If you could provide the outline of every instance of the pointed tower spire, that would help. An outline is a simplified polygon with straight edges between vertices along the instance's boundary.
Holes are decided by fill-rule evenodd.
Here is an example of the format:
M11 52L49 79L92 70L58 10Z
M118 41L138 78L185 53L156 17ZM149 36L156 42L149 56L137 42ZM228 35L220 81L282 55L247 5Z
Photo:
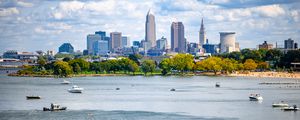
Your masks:
M206 42L206 34L204 26L203 18L202 17L201 24L201 25L199 33L199 43L201 46L202 47L205 43L206 45L207 40Z

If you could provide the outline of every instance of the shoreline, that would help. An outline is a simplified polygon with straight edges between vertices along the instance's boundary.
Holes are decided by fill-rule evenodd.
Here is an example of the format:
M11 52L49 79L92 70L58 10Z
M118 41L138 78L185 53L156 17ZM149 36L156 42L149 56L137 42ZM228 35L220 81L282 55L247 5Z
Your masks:
M210 76L221 77L219 76L228 77L249 77L266 78L285 78L300 79L300 72L295 72L291 73L285 72L258 72L240 73L224 74L220 74L214 75L214 73L208 72L203 72L205 73L191 74L186 74L182 75L176 74L165 75L168 76ZM121 74L75 74L68 77L96 77L113 76L145 76L144 74L123 74L119 73ZM21 77L45 77L54 78L58 76L50 75L24 75L12 74L8 74L8 76ZM154 74L152 75L150 74L146 76L162 76L164 75L158 74Z

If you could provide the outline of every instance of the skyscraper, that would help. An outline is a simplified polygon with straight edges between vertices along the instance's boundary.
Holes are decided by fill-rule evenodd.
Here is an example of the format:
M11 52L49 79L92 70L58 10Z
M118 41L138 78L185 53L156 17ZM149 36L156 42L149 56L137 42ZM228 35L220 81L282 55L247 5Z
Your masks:
M115 51L119 48L122 48L122 33L120 32L111 32L110 35L110 43L109 41L110 44L109 45L110 51Z
M294 49L294 39L293 41L290 37L288 40L284 40L284 48L287 49Z
M229 53L237 50L234 49L236 48L235 45L236 38L235 36L235 32L220 32L220 53Z
M184 26L182 22L173 22L171 26L171 50L175 52L185 53L186 51L186 40L184 36Z
M155 47L156 45L156 28L155 21L155 17L151 10L149 10L146 17L145 30L145 42L148 42L150 46L146 48L148 48Z
M199 32L199 42L201 48L206 42L206 34L203 21L203 18L202 18L200 31Z
M102 37L98 34L90 34L88 35L87 36L87 46L88 54L91 55L95 55L96 53L94 50L94 45L97 41L101 40Z
M122 47L130 47L130 40L128 36L122 36Z

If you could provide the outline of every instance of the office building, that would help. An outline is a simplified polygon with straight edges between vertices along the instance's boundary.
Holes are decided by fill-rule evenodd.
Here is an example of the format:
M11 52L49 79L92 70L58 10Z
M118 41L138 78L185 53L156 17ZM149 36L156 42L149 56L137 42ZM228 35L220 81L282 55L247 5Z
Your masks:
M182 22L173 22L171 26L171 50L174 52L185 53L186 51L186 40L184 34L184 26Z
M94 51L94 47L97 41L102 40L102 38L104 37L99 34L91 34L87 35L87 46L88 54L91 55L96 55L96 51Z
M155 21L155 17L151 10L149 10L146 17L145 30L145 41L149 43L150 46L147 46L147 48L152 48L156 46L156 28Z
M130 40L128 36L122 36L122 47L130 47Z
M267 41L263 41L265 42L259 45L259 49L264 49L268 50L273 48L273 44L268 44Z
M120 32L111 32L110 35L109 47L110 51L118 51L116 50L122 48L122 33Z
M284 40L284 49L294 49L295 48L294 39L293 41L290 37L288 40Z
M167 39L163 37L161 38L160 39L156 41L156 48L159 50L163 50L167 49Z
M74 53L74 49L73 46L69 43L63 43L59 48L59 53L66 53L70 54Z
M235 32L220 32L220 53L229 53L235 51L236 51L235 48L236 35Z

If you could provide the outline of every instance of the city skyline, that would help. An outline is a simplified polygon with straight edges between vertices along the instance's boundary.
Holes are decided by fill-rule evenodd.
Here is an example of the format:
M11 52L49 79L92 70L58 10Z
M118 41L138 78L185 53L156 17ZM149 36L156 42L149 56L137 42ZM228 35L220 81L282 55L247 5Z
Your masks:
M28 0L22 1L14 0L10 1L0 1L0 29L2 33L0 36L0 53L10 50L26 51L47 50L53 50L58 51L57 47L64 43L68 42L74 45L75 50L81 50L86 49L86 35L100 30L109 32L119 31L123 34L130 37L131 41L141 40L145 38L145 17L149 8L154 11L156 23L156 39L165 36L170 44L170 26L173 21L183 21L185 28L185 36L189 42L199 42L199 29L201 25L201 19L204 18L206 36L210 43L219 43L219 32L224 31L234 31L237 33L236 38L239 43L241 48L254 48L265 40L275 45L275 42L282 43L286 39L291 38L299 43L300 35L299 25L300 17L300 11L299 7L300 3L295 0L290 0L286 1L282 0L273 1L269 0L263 1L238 1L234 0L220 1L209 0L199 1L194 0L184 1L171 1L167 0L161 1L113 1L115 0L106 1L33 1Z

